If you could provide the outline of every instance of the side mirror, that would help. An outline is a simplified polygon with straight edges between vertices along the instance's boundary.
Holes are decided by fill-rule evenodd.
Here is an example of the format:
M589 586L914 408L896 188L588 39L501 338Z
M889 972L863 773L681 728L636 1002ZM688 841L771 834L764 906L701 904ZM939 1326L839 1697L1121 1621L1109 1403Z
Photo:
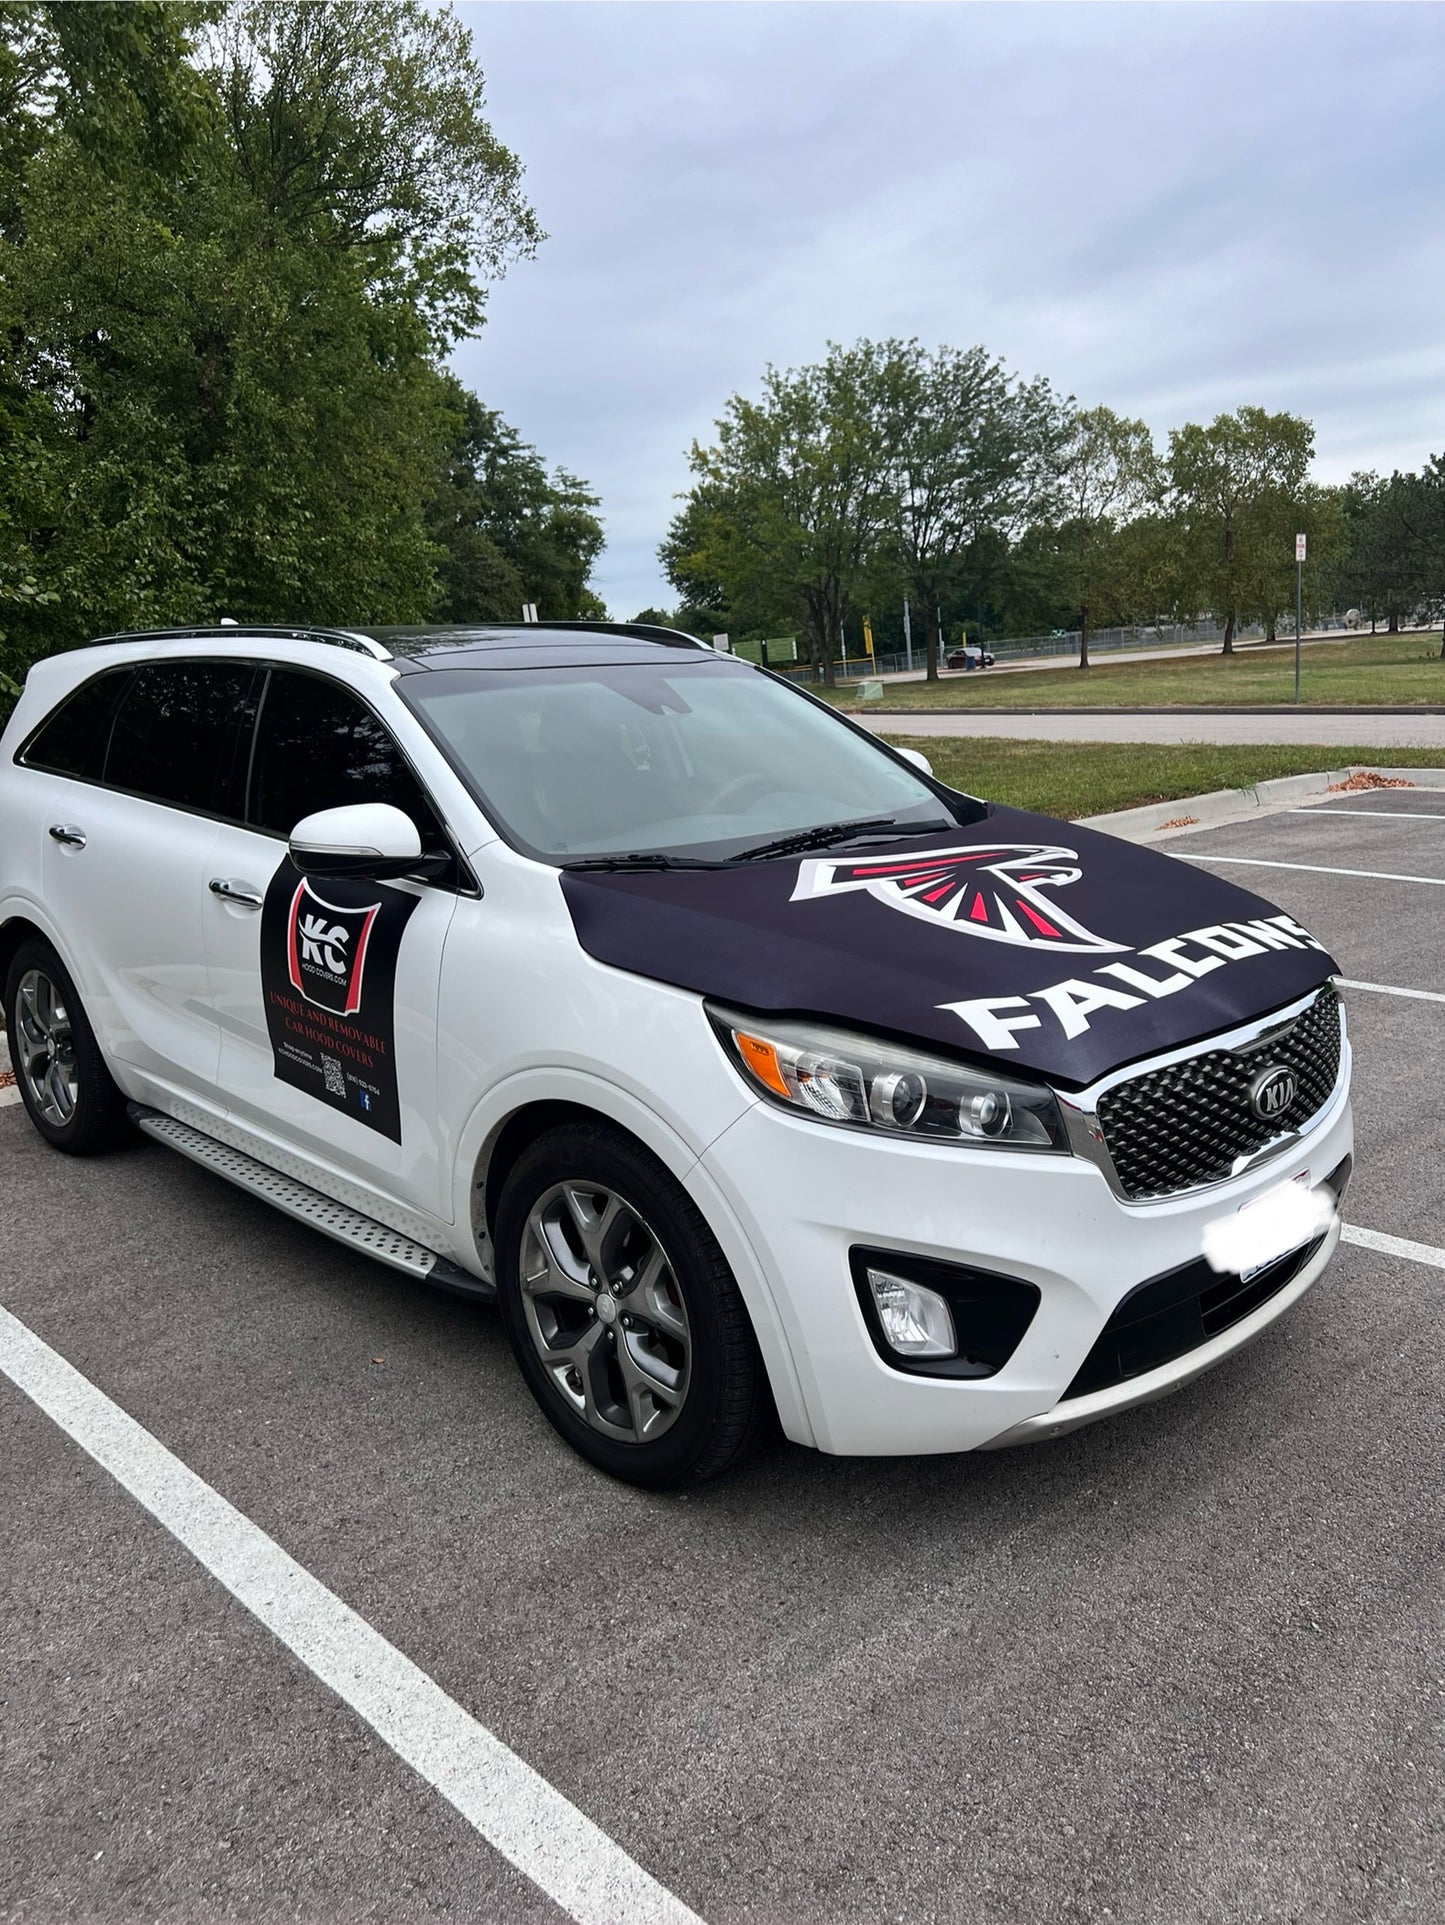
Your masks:
M931 777L933 773L931 762L926 755L919 751L910 748L900 747L895 751L898 755L917 768L924 774Z
M289 840L289 859L296 870L317 877L348 877L371 880L431 874L445 866L445 857L423 857L418 830L412 820L400 809L391 804L367 802L316 812L295 825Z

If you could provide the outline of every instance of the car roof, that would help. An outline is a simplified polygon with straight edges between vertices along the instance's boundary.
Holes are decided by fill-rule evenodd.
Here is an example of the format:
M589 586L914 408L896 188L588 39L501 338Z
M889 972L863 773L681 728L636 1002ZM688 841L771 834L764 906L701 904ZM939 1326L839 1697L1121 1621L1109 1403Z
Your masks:
M554 666L638 662L676 651L717 659L710 645L682 631L655 625L576 620L539 623L332 627L304 625L289 626L232 622L100 636L87 646L143 642L203 642L225 646L255 639L335 646L392 664L400 672L437 668Z

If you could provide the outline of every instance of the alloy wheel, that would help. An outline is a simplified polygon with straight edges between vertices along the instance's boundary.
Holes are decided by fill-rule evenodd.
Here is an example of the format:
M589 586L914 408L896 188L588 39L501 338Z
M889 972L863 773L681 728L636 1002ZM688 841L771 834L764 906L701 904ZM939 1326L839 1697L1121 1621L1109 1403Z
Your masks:
M15 1025L16 1067L39 1115L53 1127L62 1128L73 1118L79 1098L79 1073L76 1061L74 1032L61 989L42 969L31 968L21 976L16 996Z
M581 1180L556 1184L540 1197L527 1216L520 1254L521 1297L528 1334L561 1398L594 1430L615 1442L650 1443L667 1431L679 1415L688 1391L692 1345L686 1309L666 1252L649 1226L624 1198L604 1186Z

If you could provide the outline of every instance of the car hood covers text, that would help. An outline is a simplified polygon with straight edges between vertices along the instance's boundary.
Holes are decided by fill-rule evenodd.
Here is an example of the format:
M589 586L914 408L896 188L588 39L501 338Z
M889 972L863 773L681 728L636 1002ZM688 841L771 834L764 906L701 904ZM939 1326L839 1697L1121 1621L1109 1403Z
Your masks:
M1088 829L1011 809L995 808L982 821L933 835L709 870L563 873L563 891L583 949L604 963L757 1011L819 1018L916 1039L1042 1074L1078 1089L1120 1066L1249 1020L1307 994L1337 968L1308 932L1263 900L1193 865Z

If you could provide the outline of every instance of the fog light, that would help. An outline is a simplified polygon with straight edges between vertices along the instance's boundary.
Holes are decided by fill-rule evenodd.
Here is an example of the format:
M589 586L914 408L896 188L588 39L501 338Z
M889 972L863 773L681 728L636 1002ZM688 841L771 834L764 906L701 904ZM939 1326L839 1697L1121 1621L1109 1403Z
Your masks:
M905 1278L869 1267L865 1275L874 1300L883 1332L890 1347L902 1355L944 1357L956 1354L956 1338L952 1316L946 1301L934 1291Z

